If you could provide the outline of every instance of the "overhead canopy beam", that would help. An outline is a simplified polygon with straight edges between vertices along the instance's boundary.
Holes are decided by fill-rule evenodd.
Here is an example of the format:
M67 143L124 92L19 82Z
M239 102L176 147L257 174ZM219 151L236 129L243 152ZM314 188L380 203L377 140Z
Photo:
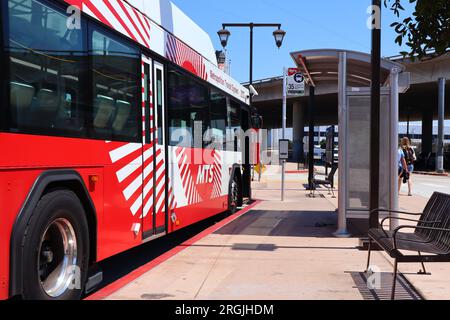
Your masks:
M305 59L302 55L298 55L298 60L300 64L300 66L299 66L303 74L306 76L308 84L313 87L315 87L316 86L314 81L308 68L306 65Z

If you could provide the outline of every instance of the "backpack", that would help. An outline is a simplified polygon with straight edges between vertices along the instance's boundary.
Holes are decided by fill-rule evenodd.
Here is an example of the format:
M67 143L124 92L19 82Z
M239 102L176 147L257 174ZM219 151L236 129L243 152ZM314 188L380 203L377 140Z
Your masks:
M405 156L405 160L408 166L409 165L413 165L416 160L416 156L414 151L412 148L403 149L403 151Z

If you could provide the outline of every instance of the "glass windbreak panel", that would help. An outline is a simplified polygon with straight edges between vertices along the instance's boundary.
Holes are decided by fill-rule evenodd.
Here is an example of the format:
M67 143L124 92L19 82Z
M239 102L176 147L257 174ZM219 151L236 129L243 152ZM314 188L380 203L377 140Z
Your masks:
M382 116L380 120L380 141L385 143L380 143L380 182L379 205L380 208L390 208L390 198L391 190L390 179L391 181L390 175L392 174L396 175L398 173L396 171L392 172L392 165L390 161L391 147L391 143L386 143L391 140L390 134L391 136L390 121L386 120L390 118L388 116L390 113L390 101L389 96L385 95L381 95L381 107L380 111Z
M7 0L8 20L7 26L9 31L6 49L9 53L10 72L9 85L10 91L9 130L13 132L27 132L50 135L85 136L86 100L84 94L84 88L88 67L85 43L86 25L83 19L79 28L67 29L67 16L65 11L36 0Z
M141 84L138 71L140 60L139 51L127 42L123 41L100 30L94 30L91 35L90 48L90 54L92 58L93 86L93 98L92 133L95 138L120 141L126 141L137 142L139 137L139 127L138 114L141 89L140 91Z
M170 69L168 73L168 97L169 129L169 136L170 140L169 144L173 146L192 147L202 147L203 143L203 136L206 131L209 124L208 92L207 88L189 77L180 73L174 69Z
M227 104L229 99L219 91L212 89L211 92L210 104L211 108L210 112L211 120L211 141L217 145L223 144L226 149L226 143L225 139L227 124Z
M348 153L346 156L349 164L349 171L347 177L348 181L349 209L354 210L360 210L365 211L369 209L370 193L370 103L370 97L349 97L348 112L348 142L346 140Z

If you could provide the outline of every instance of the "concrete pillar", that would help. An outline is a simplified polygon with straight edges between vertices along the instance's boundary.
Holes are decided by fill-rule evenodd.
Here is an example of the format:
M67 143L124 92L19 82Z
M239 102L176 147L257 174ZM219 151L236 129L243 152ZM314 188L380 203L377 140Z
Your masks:
M445 111L445 94L446 78L439 78L438 111L438 134L437 149L436 166L436 170L439 174L444 172L444 139Z
M428 157L431 152L432 154L433 132L433 113L432 109L428 109L423 112L422 123L422 153L424 157Z
M304 147L303 140L304 136L305 120L305 108L298 102L294 102L293 107L293 161L300 162L304 160Z

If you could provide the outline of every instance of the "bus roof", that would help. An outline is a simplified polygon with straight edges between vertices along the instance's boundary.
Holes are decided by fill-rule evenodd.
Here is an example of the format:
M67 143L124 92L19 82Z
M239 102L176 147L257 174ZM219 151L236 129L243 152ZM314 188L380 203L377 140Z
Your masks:
M110 1L88 0L64 0L70 4L78 6L84 12L169 60L245 103L249 101L249 90L218 68L213 44L208 34L202 29L169 0L116 0Z

